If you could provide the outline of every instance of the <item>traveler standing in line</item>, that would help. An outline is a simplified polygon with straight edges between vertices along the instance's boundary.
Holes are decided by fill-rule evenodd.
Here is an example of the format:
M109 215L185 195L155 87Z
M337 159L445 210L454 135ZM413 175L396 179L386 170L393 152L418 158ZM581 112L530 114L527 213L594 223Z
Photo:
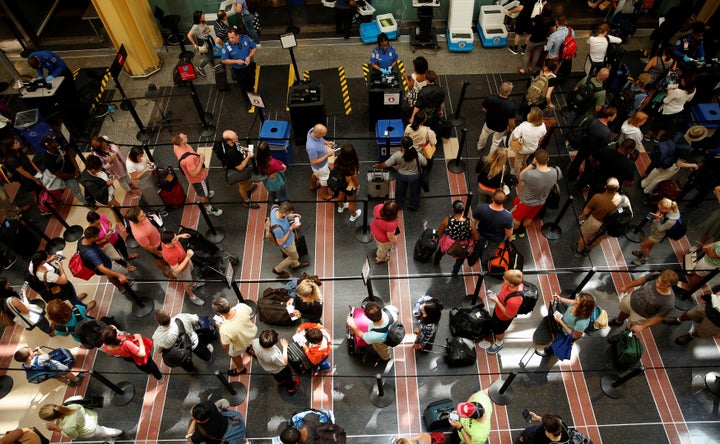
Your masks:
M223 348L227 349L235 368L229 370L227 375L235 376L247 373L247 369L244 365L243 358L243 354L251 343L257 332L257 327L251 320L252 310L247 304L239 303L232 307L226 299L217 296L212 303L212 310L221 317L215 317L216 325L219 331L219 340Z
M288 268L295 270L309 266L309 262L304 260L300 262L299 255L295 242L296 235L295 230L301 226L300 220L302 216L298 213L294 212L294 207L289 201L284 201L278 206L272 207L270 213L270 228L279 248L287 257L273 268L272 272L282 278L287 279L291 275L285 270Z
M548 166L549 155L545 149L538 149L532 163L523 169L518 178L518 193L514 200L512 212L513 218L513 227L520 237L524 236L525 230L539 214L550 193L562 177L561 168Z
M510 168L507 164L508 156L508 148L501 147L490 153L479 160L475 170L477 174L479 204L491 203L493 194L498 190L502 191L504 185L508 185L508 190L511 182Z
M523 301L522 295L509 297L507 296L514 292L522 292L524 288L523 273L519 270L507 270L503 276L503 283L498 293L491 293L488 299L495 303L493 313L488 327L492 334L485 337L483 346L489 344L487 351L490 354L497 354L504 346L504 339L505 333L518 313Z
M126 160L119 147L108 139L106 135L99 137L94 137L91 141L92 152L102 160L102 168L108 175L113 177L117 182L126 192L130 192L136 194L139 192L137 185L133 184L126 168Z
M343 213L345 209L350 209L350 221L353 222L357 220L362 213L362 209L357 209L355 200L360 188L359 173L360 166L358 156L352 144L343 144L333 166L345 176L346 185L344 189L338 191L338 213Z
M396 235L399 234L399 224L397 219L400 208L394 201L390 200L374 206L373 213L374 218L370 224L371 233L376 243L377 249L375 260L376 263L384 263L389 261L391 248L397 245L397 240Z
M87 408L79 404L62 405L50 404L45 404L39 409L39 418L47 422L46 427L49 431L61 433L65 437L71 440L75 440L79 438L98 438L102 440L109 440L121 436L124 432L120 429L112 428L99 425L97 412L91 408Z
M172 317L165 311L160 309L155 312L155 319L158 325L152 337L153 342L157 350L167 350L173 347L180 336L180 329L177 323L177 319L181 322L185 331L185 334L189 336L193 354L204 361L208 362L212 360L212 354L214 350L212 344L206 344L202 342L195 331L194 327L199 321L198 315L187 313L180 313ZM182 364L182 368L189 373L196 374L197 370L192 361L192 360Z
M209 189L209 184L208 177L209 171L205 163L206 159L204 154L198 154L188 143L187 135L182 132L173 135L172 140L174 153L179 162L179 166L184 172L189 184L192 185L197 195L197 199L205 204L205 209L210 215L219 216L223 214L223 210L215 208L210 204L209 200L215 195L215 191Z
M159 195L158 178L156 175L157 167L154 163L149 162L142 148L138 146L133 146L130 151L126 160L126 166L129 176L137 185L142 193L142 197L145 202L150 208L150 210L160 213L163 217L168 215L165 209L165 204Z
M412 139L404 135L400 141L400 150L395 152L384 162L374 164L374 168L387 168L397 165L396 174L396 182L395 199L400 209L404 208L406 195L409 193L407 208L412 211L418 210L420 206L420 194L421 188L420 177L422 169L427 164L427 160L414 149Z
M438 141L436 133L432 129L425 125L427 121L427 114L423 111L418 111L415 115L411 123L406 126L404 135L410 137L417 152L423 155L427 161L425 168L429 173L432 169L433 161L433 156L436 150Z
M667 198L664 198L657 202L657 213L650 212L647 217L651 219L650 233L640 244L641 249L632 251L632 254L637 257L631 262L635 265L643 265L647 262L650 252L656 244L665 240L667 236L668 231L673 228L680 218L680 214L677 203Z
M461 200L455 200L452 205L452 214L445 217L441 222L437 232L439 248L435 254L433 264L438 266L440 261L445 254L450 254L455 260L452 270L453 276L458 274L469 253L473 250L475 244L480 238L473 222L464 216L465 206ZM460 245L459 254L453 254L456 245Z
M518 125L512 132L510 136L510 147L516 142L521 147L515 152L513 172L517 176L525 168L528 157L537 151L542 140L546 136L547 130L543 117L543 111L538 107L533 106L527 115L527 120Z
M234 5L235 11L239 14L247 34L251 38L255 44L259 47L261 46L260 38L254 26L253 19L254 21L254 14L251 13L248 7L246 0L235 0Z
M614 177L609 177L606 183L604 192L596 194L587 202L582 212L578 217L581 224L581 235L577 242L577 246L573 247L573 252L577 257L585 254L600 244L603 239L607 237L607 233L597 236L600 232L605 222L618 206L625 200L629 203L629 199L619 193L620 185L618 179ZM593 243L588 243L594 239Z
M192 273L194 266L191 259L195 253L191 248L186 251L179 241L182 238L186 239L190 237L189 233L178 234L168 231L164 231L161 235L162 249L161 253L164 260L170 267L173 273L178 279L184 291L188 296L191 302L200 306L204 305L205 301L196 295L195 291L202 286L204 282L195 283Z
M209 64L211 69L213 69L214 63L214 48L216 38L214 34L214 28L205 23L205 14L200 10L193 11L193 25L187 34L188 40L192 43L194 47L200 54L203 59L197 66L197 72L205 78L207 74L204 68Z
M253 339L251 346L255 357L266 372L270 373L278 384L286 389L289 396L293 396L300 384L300 377L293 377L292 371L288 364L288 358L287 353L288 341L283 338L278 341L278 334L275 330L269 329L261 332L258 338Z
M132 334L118 331L114 325L108 325L101 331L100 338L103 344L101 349L110 355L122 358L126 360L131 360L139 370L152 375L157 381L163 381L163 376L158 367L151 356L153 343L149 338L144 338L140 333Z
M485 115L485 121L478 141L477 148L478 152L482 152L485 148L488 138L492 136L492 141L490 149L491 153L500 146L500 142L504 140L508 132L512 132L515 128L515 103L508 98L513 89L513 84L509 82L503 82L500 87L497 94L490 95L484 102L482 108Z
M134 237L138 244L150 254L154 263L168 279L176 279L175 275L169 270L162 256L161 249L161 234L157 228L148 218L144 211L138 207L134 207L129 209L126 216L129 222Z
M327 180L331 171L327 160L335 154L333 141L325 140L327 133L327 128L321 124L316 124L308 132L306 142L306 149L312 169L311 182L310 190L314 191L319 188L321 192L321 196L323 200L330 200L334 197L330 192L327 186Z

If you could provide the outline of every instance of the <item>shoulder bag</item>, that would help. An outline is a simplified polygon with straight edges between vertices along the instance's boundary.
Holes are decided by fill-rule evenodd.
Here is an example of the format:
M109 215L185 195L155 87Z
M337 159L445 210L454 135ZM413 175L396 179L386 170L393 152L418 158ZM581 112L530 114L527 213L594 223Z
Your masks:
M429 182L429 173L428 171L423 169L419 161L419 158L416 158L416 160L419 172L420 178L420 184L424 192L428 192L430 191Z
M424 145L423 146L423 154L426 159L431 159L436 151L436 146L431 144L429 138L429 131L431 131L430 127L426 127L426 141Z

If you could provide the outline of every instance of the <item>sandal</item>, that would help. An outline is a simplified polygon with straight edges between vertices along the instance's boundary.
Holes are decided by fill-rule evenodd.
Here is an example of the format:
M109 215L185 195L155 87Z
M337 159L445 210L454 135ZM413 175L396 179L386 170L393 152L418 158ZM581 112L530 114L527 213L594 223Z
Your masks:
M132 260L137 258L140 256L136 253L134 253L130 254L127 258L127 260Z
M248 369L245 367L241 370L237 370L239 369L233 368L227 371L228 376L238 376L247 373Z
M88 297L88 293L83 292L78 295L78 299L82 301Z

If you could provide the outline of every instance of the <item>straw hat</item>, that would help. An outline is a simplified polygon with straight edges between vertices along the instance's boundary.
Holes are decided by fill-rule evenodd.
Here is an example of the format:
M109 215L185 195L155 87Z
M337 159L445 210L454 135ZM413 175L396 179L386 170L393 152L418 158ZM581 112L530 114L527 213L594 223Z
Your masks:
M689 128L685 134L685 139L689 142L697 142L702 140L706 138L708 133L708 129L700 125L696 125Z

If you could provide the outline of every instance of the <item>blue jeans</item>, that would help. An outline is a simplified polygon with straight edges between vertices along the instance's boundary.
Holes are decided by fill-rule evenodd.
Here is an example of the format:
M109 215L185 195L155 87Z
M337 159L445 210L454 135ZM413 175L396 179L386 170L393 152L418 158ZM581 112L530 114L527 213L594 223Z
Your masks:
M396 186L395 199L398 205L402 208L404 207L405 197L409 189L409 199L408 208L414 210L418 209L420 204L420 192L421 188L420 183L420 175L418 174L406 175L397 173L396 176Z
M253 25L254 15L249 13L242 16L242 21L245 28L248 36L257 44L261 43L260 38L257 33Z
M63 179L66 185L71 191L75 197L79 200L82 205L86 206L88 203L82 190L81 189L77 179L72 178L68 179Z

